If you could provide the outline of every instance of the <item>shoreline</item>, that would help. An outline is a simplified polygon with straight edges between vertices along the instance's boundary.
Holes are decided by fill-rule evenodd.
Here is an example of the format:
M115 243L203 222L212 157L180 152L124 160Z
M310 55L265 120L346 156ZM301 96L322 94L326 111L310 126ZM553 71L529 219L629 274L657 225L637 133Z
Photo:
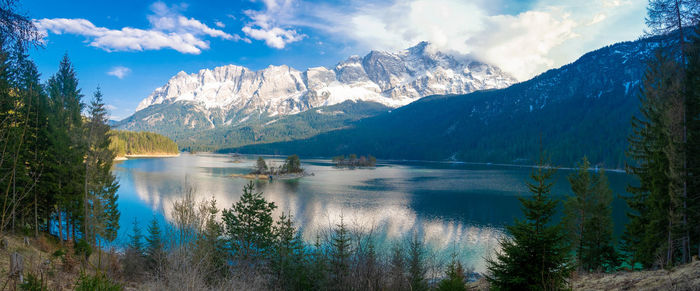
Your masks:
M178 153L176 154L134 154L130 155L120 156L114 158L115 161L122 161L127 160L133 158L163 158L174 157L178 157L182 154Z
M308 176L314 176L314 174L302 173L304 174L289 174L277 175L255 174L231 174L230 177L235 178L240 178L252 180L287 180L296 179Z

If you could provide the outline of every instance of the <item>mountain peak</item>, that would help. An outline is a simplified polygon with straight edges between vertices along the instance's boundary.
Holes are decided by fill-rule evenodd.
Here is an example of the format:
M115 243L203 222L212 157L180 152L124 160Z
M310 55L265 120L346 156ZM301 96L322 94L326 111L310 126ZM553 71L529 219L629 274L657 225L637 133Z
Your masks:
M194 105L201 110L213 115L213 109L226 116L228 124L246 118L251 112L271 116L294 114L316 107L337 104L348 100L376 102L391 107L399 107L425 96L440 94L464 94L477 90L503 88L515 83L515 79L494 66L486 65L486 69L476 71L472 69L469 61L460 62L446 54L426 52L432 48L430 43L424 41L404 50L394 52L372 51L363 57L352 55L331 69L318 67L301 72L286 65L271 65L259 71L253 71L241 66L231 65L201 70L196 74L188 74L182 71L172 78L162 87L158 88L138 105L137 112L155 104L183 102Z

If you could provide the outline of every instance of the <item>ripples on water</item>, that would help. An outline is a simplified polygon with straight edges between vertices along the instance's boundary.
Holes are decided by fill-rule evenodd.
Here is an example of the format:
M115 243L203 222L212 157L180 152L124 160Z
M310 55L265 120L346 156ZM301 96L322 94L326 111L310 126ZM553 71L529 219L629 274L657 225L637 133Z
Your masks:
M264 192L264 197L277 205L275 216L291 212L306 241L313 242L318 234L340 223L341 216L349 227L360 230L374 229L375 238L380 247L402 240L415 232L423 237L437 257L448 258L449 254L456 251L463 262L479 271L485 270L483 257L492 253L498 245L498 240L504 233L503 227L521 214L517 197L527 194L526 182L530 172L529 168L430 162L403 162L381 163L374 169L336 169L326 160L302 160L302 167L315 175L296 180L256 182L256 190ZM120 180L119 199L122 214L118 242L126 242L135 218L143 228L154 216L162 222L167 222L172 212L172 203L182 198L183 189L188 185L195 189L196 198L200 200L215 198L219 208L229 208L241 195L246 180L229 176L249 172L257 157L249 157L236 164L229 155L199 154L195 155L184 154L177 158L135 159L116 163L113 170ZM553 191L562 197L570 192L566 177L571 171L559 170ZM617 194L622 194L630 178L622 173L608 173L612 187ZM613 204L617 233L621 231L624 220L624 202L617 198ZM283 160L279 158L267 158L268 164L282 165Z

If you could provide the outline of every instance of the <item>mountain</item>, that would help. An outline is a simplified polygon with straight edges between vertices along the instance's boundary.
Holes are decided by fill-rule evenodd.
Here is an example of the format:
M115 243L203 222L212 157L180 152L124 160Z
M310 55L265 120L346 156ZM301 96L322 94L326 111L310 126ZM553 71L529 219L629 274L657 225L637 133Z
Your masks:
M304 140L239 147L234 150L244 153L260 153L299 154L305 156L331 156L341 154L371 154L379 158L397 159L453 160L500 163L534 164L542 148L559 165L570 166L586 154L593 163L610 168L623 168L626 160L625 153L631 118L639 109L638 93L646 61L664 38L654 37L630 42L618 43L586 54L574 62L557 69L550 70L532 79L503 89L481 91L463 95L425 97L408 105L379 115L354 122L346 128L329 132Z
M347 101L370 102L392 108L400 107L428 95L441 94L462 94L485 89L504 88L517 82L514 78L496 67L470 59L456 57L436 50L426 41L415 46L398 52L372 51L363 57L352 56L330 69L324 67L310 68L303 72L287 66L272 66L259 71L253 71L244 67L233 65L201 70L196 74L179 73L141 102L136 113L116 125L118 129L145 130L165 134L173 138L190 140L208 130L232 129L244 124L264 124L274 119L297 114L315 108L340 104ZM210 143L205 138L201 143Z

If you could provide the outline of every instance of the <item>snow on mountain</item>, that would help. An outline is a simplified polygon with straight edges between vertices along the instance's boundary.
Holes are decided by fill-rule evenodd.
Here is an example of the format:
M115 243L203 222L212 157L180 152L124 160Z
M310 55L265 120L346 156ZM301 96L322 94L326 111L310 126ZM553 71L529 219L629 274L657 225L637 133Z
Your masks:
M303 72L287 66L271 66L259 71L253 71L241 66L231 65L201 70L195 74L179 73L141 102L135 110L139 111L157 104L169 104L177 102L186 102L212 114L224 116L223 125L242 120L253 113L271 116L295 114L316 107L338 104L348 100L377 102L390 107L400 107L425 96L439 94L464 94L478 90L504 88L517 82L514 78L496 67L473 60L462 60L436 50L426 41L411 48L396 52L373 51L363 57L352 56L330 69L323 67L310 68Z

